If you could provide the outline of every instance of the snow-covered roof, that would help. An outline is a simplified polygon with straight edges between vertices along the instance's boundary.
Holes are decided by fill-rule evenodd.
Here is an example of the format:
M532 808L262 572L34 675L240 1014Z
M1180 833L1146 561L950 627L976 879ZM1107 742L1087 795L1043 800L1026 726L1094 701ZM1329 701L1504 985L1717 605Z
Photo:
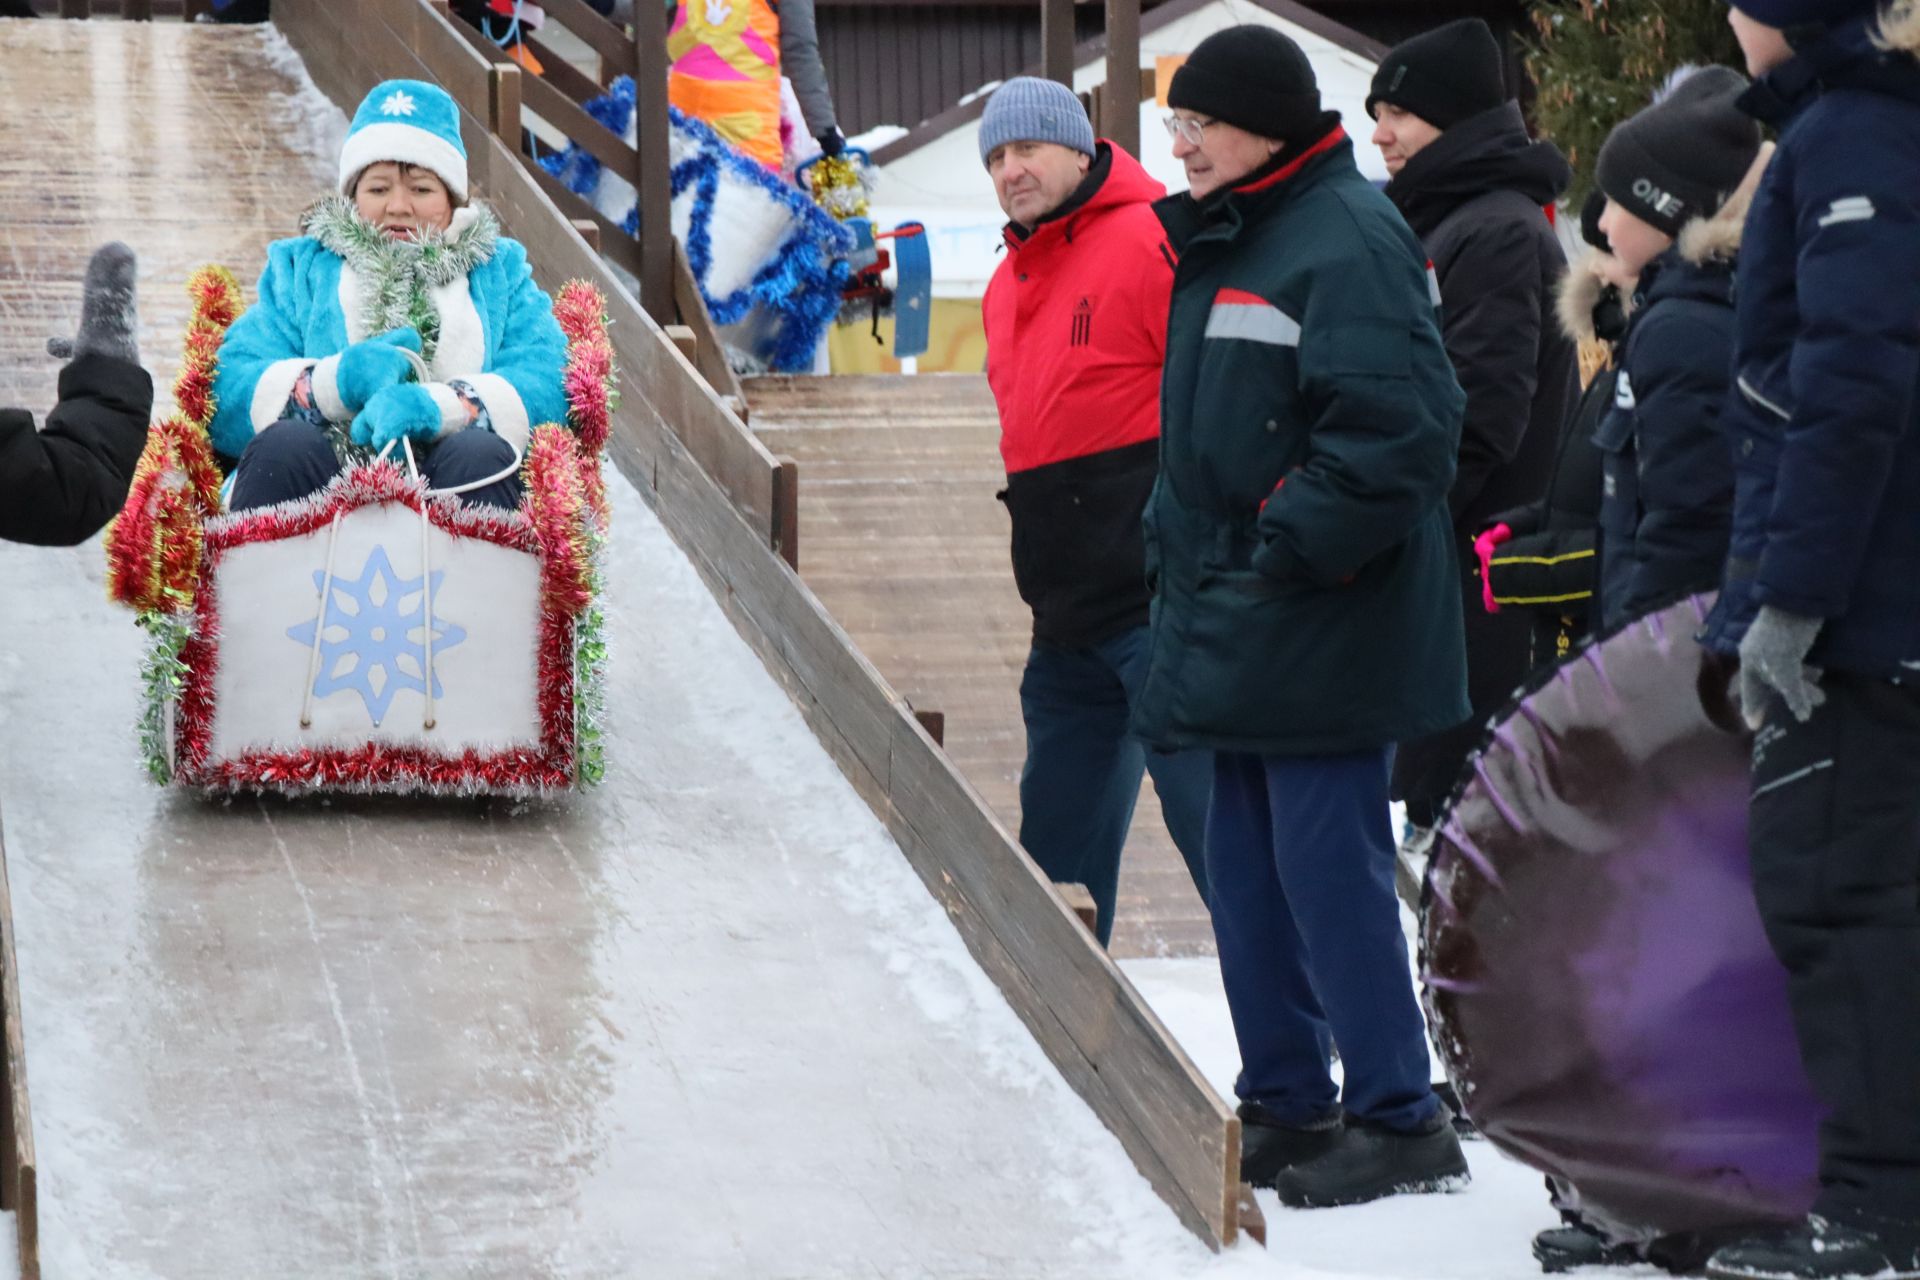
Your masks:
M990 85L963 103L875 150L876 186L873 203L876 225L919 220L928 228L938 297L979 297L998 260L1004 217L978 155L978 126ZM1339 111L1357 137L1355 153L1363 174L1384 181L1386 174L1378 152L1366 143L1364 100L1384 46L1287 0L1171 0L1143 16L1140 43L1141 66L1152 67L1159 56L1187 53L1209 34L1230 26L1253 23L1278 28L1299 44L1313 64L1326 107ZM1140 134L1143 165L1170 190L1184 189L1185 178L1160 121L1165 111L1150 98L1141 104ZM1106 79L1104 36L1075 47L1074 89L1084 92Z

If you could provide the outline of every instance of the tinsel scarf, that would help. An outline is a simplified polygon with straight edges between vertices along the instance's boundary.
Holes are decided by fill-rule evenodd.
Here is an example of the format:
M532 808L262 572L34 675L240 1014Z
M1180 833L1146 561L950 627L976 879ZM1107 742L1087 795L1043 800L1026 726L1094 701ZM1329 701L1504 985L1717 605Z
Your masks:
M305 216L305 230L327 249L339 255L354 270L360 286L359 309L364 331L369 337L410 325L420 334L424 358L431 364L437 344L441 322L428 291L463 278L492 257L501 231L496 218L486 206L472 205L475 217L463 227L446 233L426 232L416 239L392 239L359 215L348 199L335 195L320 202Z

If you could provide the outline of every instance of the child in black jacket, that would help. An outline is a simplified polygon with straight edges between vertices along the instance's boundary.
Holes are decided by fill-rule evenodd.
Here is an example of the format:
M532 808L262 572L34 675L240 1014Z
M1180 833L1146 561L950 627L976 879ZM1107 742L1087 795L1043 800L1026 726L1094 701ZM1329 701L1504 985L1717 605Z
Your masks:
M36 430L33 415L25 409L0 409L0 538L39 545L72 545L88 539L119 511L144 446L153 402L152 378L139 366L135 332L135 258L127 246L112 242L95 252L87 268L81 323L74 342L48 342L49 353L72 358L59 377L59 399L42 430Z

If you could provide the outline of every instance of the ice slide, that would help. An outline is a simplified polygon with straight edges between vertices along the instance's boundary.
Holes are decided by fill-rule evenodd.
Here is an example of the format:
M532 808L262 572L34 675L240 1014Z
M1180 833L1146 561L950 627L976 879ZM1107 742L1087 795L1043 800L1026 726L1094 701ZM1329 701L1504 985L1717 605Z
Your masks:
M41 1258L48 1277L153 1277L1170 1277L1218 1268L1052 1063L647 504L616 474L610 568L609 782L597 793L554 803L208 800L154 788L141 774L134 735L141 636L104 598L98 543L65 552L0 546L0 782L38 1152ZM0 126L32 147L10 155L0 193L0 401L46 407L56 371L38 348L75 313L78 266L94 242L121 237L141 250L145 358L163 385L176 365L187 271L220 260L251 282L265 247L330 180L333 114L276 30L43 21L0 23Z

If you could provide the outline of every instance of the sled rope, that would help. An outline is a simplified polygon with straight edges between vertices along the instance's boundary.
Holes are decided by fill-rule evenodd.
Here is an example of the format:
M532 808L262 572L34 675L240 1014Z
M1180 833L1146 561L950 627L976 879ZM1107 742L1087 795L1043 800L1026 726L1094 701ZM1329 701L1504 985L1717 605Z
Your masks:
M432 577L430 543L431 525L427 503L423 500L420 507L421 527L423 613L423 681L425 701L424 731L432 731L436 726L433 689L434 684L432 639L434 627L432 608ZM403 438L402 442L406 457L410 476L416 480L420 477L410 439Z
M337 512L330 523L327 551L320 593L318 613L310 655L300 725L304 729L311 728L315 688L319 669L322 638L326 627L328 609L330 605L338 530L341 517Z

